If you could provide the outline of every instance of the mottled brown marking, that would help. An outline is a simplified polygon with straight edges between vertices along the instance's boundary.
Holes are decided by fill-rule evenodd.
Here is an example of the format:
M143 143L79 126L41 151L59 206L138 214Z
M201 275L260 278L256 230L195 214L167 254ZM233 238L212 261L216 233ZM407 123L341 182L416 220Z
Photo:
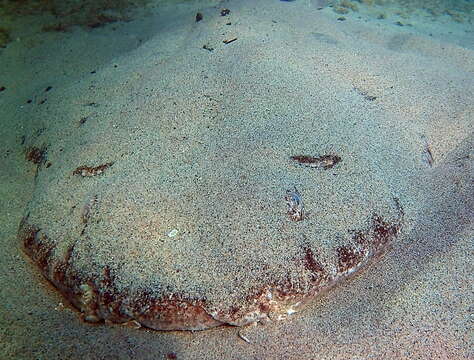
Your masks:
M112 312L114 312L118 310L117 308L113 308L111 305L113 302L117 300L115 296L110 292L108 291L104 291L101 296L103 304L109 308L110 308Z
M286 278L274 284L273 286L276 294L281 297L286 297L294 295L297 293L297 289L295 289L295 285L288 276Z
M383 245L387 243L393 236L397 235L399 228L399 224L391 224L385 221L378 215L374 214L372 221L372 225L374 237L374 243L377 245Z
M112 285L113 281L111 273L110 268L109 266L105 266L103 270L103 275L102 284L105 286L110 288Z
M333 167L341 161L342 161L341 157L337 155L333 155L329 154L330 155L324 155L317 157L306 155L299 155L291 156L290 158L295 161L304 166L316 168L322 168L325 170L329 169Z
M358 265L361 261L363 257L362 253L357 251L356 249L350 246L341 246L336 249L338 260L338 272L344 272Z
M25 248L31 248L36 239L37 235L40 230L40 228L28 224L27 219L28 219L28 215L21 220L19 229L18 236L22 243Z
M22 242L25 251L39 267L43 273L47 272L48 268L49 261L51 254L54 249L53 245L48 243L47 245L45 242L46 238L45 235L39 233L40 229L34 226L29 226L24 218L21 223L19 233L19 237Z
M37 165L41 165L42 164L46 161L47 147L43 146L40 148L34 146L26 149L25 158L25 159Z
M52 278L54 282L64 282L67 269L67 262L59 262L55 264L52 270Z
M305 247L303 250L304 250L304 254L303 261L304 267L311 272L311 280L312 282L316 282L320 281L325 277L326 273L324 269L320 263L315 259L313 252L309 247Z
M259 306L259 310L263 313L268 313L270 310L270 306L268 304L264 303L260 303Z
M83 166L81 166L77 168L73 171L73 175L79 175L85 177L89 177L93 176L100 175L108 168L114 164L113 162L109 162L95 167Z

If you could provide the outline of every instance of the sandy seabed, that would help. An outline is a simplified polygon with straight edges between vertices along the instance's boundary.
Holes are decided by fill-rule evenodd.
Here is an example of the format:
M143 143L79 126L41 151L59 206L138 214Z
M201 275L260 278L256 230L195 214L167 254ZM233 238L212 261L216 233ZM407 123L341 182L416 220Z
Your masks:
M0 173L1 229L0 358L10 359L264 359L467 359L473 357L473 279L474 199L473 170L474 76L473 35L467 24L455 24L418 17L401 26L388 19L376 19L360 13L336 14L329 7L318 11L312 2L250 1L153 6L133 20L86 30L77 27L65 33L33 33L26 31L0 52L0 102L1 140ZM226 97L211 101L208 110L210 119L223 107L250 108L254 89L262 96L262 80L273 91L278 88L281 98L267 100L268 112L292 121L318 111L327 116L327 122L342 139L351 132L346 126L351 118L367 126L367 136L359 141L373 142L370 149L398 168L382 181L401 196L406 218L404 229L389 253L363 272L315 300L310 306L286 319L244 328L221 327L201 332L159 332L122 326L91 325L80 321L77 312L67 307L59 294L47 284L22 251L17 236L18 226L35 190L36 165L25 160L25 144L50 128L58 128L58 121L71 122L71 130L62 134L66 140L86 121L93 124L123 106L125 118L136 112L142 101L140 97L149 90L139 87L147 78L152 64L157 67L152 77L159 77L161 63L169 70L177 58L182 64L188 55L207 72L202 77L227 86ZM125 101L103 110L92 105L105 103L108 94ZM185 72L172 87L187 93ZM246 84L230 81L241 76L253 80ZM231 10L227 16L219 15L223 7ZM310 88L315 73L322 77ZM204 16L202 21L194 22L198 11ZM379 135L390 133L393 128L393 138L384 138ZM32 27L37 26L35 18L28 18ZM304 77L308 73L308 81L290 81ZM221 41L238 38L227 45ZM255 108L257 116L266 112ZM116 118L117 127L125 121ZM324 144L331 151L334 144ZM272 74L258 71L271 69Z

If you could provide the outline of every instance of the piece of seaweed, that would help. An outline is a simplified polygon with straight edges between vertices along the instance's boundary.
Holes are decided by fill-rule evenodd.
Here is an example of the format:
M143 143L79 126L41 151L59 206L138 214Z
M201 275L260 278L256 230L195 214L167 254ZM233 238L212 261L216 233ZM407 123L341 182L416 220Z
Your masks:
M333 167L337 164L342 161L341 157L337 155L330 154L324 155L317 157L306 155L297 155L289 157L294 161L304 166L315 168L321 168L325 170L329 169Z

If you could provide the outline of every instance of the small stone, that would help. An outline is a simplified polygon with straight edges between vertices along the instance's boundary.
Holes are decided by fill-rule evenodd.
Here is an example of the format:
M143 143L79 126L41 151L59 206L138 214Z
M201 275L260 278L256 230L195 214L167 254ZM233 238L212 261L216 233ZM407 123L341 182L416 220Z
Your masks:
M172 230L168 233L169 238L170 237L174 237L178 234L178 230L176 229L174 229Z

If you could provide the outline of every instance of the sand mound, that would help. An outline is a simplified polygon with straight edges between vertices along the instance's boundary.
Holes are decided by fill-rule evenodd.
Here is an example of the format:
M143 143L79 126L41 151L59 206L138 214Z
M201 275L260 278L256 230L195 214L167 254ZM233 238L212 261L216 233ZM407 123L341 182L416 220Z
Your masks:
M288 39L282 38L259 48L259 31L245 33L245 39L223 44L219 33L199 29L199 22L188 32L179 32L171 39L159 35L113 65L103 68L48 99L49 106L38 113L47 124L25 140L28 158L38 165L35 191L18 233L27 252L50 282L90 321L135 322L156 329L202 329L223 324L241 325L267 318L279 318L298 310L304 303L356 271L384 252L399 232L403 222L403 204L391 181L420 159L401 144L399 131L383 122L384 112L370 111L377 97L330 72L322 52L310 62L295 63L295 54L280 51ZM327 42L308 34L319 50L337 52L337 41ZM203 49L202 44L211 44L214 50Z

